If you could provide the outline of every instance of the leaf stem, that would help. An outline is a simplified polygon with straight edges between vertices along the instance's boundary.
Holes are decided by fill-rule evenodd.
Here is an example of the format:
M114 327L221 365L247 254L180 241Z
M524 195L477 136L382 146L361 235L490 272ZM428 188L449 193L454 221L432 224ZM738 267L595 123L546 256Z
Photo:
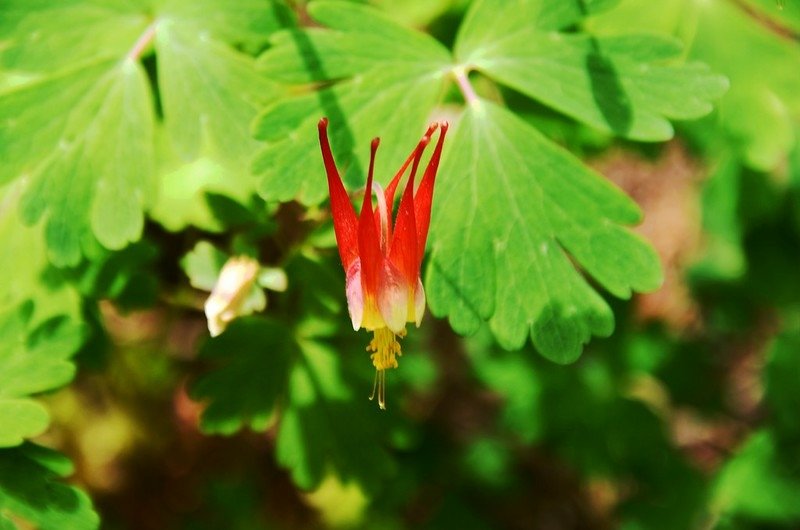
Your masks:
M157 21L154 21L150 23L144 31L139 37L127 55L127 58L133 60L138 60L142 54L152 41L155 38L157 25Z
M795 41L800 40L800 33L796 32L790 27L784 24L777 18L768 14L759 11L754 7L748 4L743 0L731 0L731 3L746 15L766 29L780 37ZM777 4L778 9L782 10L781 3Z
M452 73L459 88L467 104L472 105L480 101L468 78L468 74L466 68L462 67L457 67L453 69Z

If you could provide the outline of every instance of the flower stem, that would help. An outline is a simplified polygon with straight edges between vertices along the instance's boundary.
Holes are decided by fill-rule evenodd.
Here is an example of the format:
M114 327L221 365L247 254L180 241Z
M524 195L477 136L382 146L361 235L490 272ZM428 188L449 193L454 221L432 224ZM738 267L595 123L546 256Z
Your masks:
M137 40L127 55L127 58L133 60L138 60L142 54L155 37L156 33L157 21L152 21L147 27Z
M468 78L467 70L462 67L457 67L452 72L458 86L467 104L470 105L477 103L479 99Z

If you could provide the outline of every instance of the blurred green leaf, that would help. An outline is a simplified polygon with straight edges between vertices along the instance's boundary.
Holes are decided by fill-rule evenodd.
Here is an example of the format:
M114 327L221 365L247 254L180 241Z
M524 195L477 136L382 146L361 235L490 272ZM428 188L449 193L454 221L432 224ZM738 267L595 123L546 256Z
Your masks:
M731 460L727 462L717 479L713 504L716 510L723 514L736 514L766 520L797 522L800 518L800 505L797 501L800 496L800 481L784 473L775 454L775 442L771 433L765 430L753 433L745 444Z
M281 465L288 467L295 483L302 489L310 489L318 485L328 471L333 471L344 485L354 480L367 492L376 492L394 468L394 462L386 451L379 425L387 420L386 414L378 410L375 404L353 395L343 378L339 359L330 348L313 341L302 341L301 346L302 355L291 369L287 407L283 412L276 447L276 457Z
M158 296L158 280L154 263L158 255L159 249L152 242L144 240L130 245L118 251L97 250L90 260L85 260L78 266L65 273L85 298L97 300L112 299L121 310L128 310L153 306Z
M274 408L285 389L291 359L296 356L297 344L287 334L286 326L274 321L255 317L246 317L235 320L222 335L207 341L201 349L200 356L212 365L215 369L201 377L192 387L191 394L194 399L206 401L207 405L201 417L201 427L204 432L230 435L246 426L260 432L267 428Z
M611 38L597 38L587 34L555 32L581 18L581 13L606 2L595 2L588 7L577 1L553 2L534 0L498 5L494 1L474 1L460 29L455 49L458 62L482 72L576 119L631 139L650 141L666 140L672 137L673 129L668 119L686 120L703 116L712 110L710 101L720 96L728 88L725 78L711 73L704 64L674 65L681 51L680 42L653 35L628 35Z
M254 161L253 172L263 176L259 190L265 199L285 201L296 198L306 204L320 203L328 192L323 168L319 155L316 125L321 116L329 116L332 146L345 179L352 186L364 183L366 173L354 153L366 154L371 138L381 136L382 144L376 163L376 174L388 178L398 169L418 140L434 107L441 97L450 59L448 51L432 37L406 29L374 9L345 2L314 2L309 7L309 13L319 22L331 28L279 33L273 45L259 60L263 71L271 78L293 83L350 78L329 88L282 102L266 109L254 125L255 136L268 144Z
M25 439L42 433L49 424L49 415L43 406L30 398L30 396L55 389L69 382L74 377L75 367L69 360L81 344L83 336L82 327L64 318L54 318L43 323L34 329L29 326L33 308L32 303L21 305L17 310L0 313L0 392L0 448L20 445Z
M39 530L91 530L99 527L99 519L92 507L89 497L81 490L61 483L58 479L72 472L71 465L67 459L50 449L30 444L11 449L0 449L0 528L18 529L29 528L26 524L17 527L14 522L33 524Z
M628 298L633 290L643 291L656 289L661 283L660 263L652 248L640 237L621 226L639 221L640 211L627 197L512 114L490 102L480 101L468 107L448 145L437 191L438 202L432 217L432 253L428 268L428 297L433 314L447 317L455 330L463 334L475 332L486 319L500 344L509 349L521 347L529 334L538 351L548 358L561 363L574 361L592 335L608 336L613 330L613 315L607 304L579 273L569 258L574 259L591 277L617 297Z
M470 360L478 378L489 388L503 398L504 402L500 413L502 424L521 439L522 443L531 444L541 435L542 426L540 409L542 405L541 401L542 383L529 358L522 352L496 352L485 344L478 345L478 341L472 339L470 343ZM478 335L482 342L487 341L483 336Z
M150 212L150 216L170 231L177 232L192 226L211 232L223 232L230 223L231 215L220 215L219 206L227 207L234 216L239 215L240 221L244 217L253 215L245 207L255 192L255 181L246 171L229 169L208 156L202 156L188 163L180 159L177 154L173 154L169 159L162 164L163 170L160 175L157 198ZM229 204L222 204L214 197L220 197L229 200Z
M746 271L747 265L743 245L743 228L739 213L742 198L741 164L734 158L718 161L718 166L712 173L703 189L702 202L703 227L705 234L705 246L701 260L692 267L692 276L702 280L734 280L742 277Z
M181 259L181 266L188 277L192 286L198 289L210 292L216 283L221 270L229 256L207 241L201 241L196 244L194 248Z
M796 317L785 325L785 329L775 340L768 354L766 367L765 382L765 399L771 410L771 423L774 427L777 440L795 449L800 439L800 417L797 412L800 408L800 387L797 383L800 379L800 323ZM800 457L800 450L794 449L792 459ZM796 471L800 472L800 466Z

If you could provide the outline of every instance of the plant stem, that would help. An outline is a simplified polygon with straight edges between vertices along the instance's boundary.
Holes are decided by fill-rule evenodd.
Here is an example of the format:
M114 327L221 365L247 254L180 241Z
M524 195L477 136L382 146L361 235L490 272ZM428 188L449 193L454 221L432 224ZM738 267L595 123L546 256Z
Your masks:
M139 37L136 42L127 55L127 59L138 60L142 54L153 40L156 34L157 21L152 21Z
M462 67L457 67L452 72L459 88L467 104L470 105L477 103L479 99L468 78L467 70Z

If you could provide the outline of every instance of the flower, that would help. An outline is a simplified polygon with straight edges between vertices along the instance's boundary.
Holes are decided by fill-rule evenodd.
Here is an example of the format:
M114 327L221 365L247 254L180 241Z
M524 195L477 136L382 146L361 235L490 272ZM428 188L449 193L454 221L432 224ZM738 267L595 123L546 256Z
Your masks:
M245 256L230 258L224 265L210 295L205 304L205 312L207 317L209 330L212 337L220 335L231 321L241 314L248 295L256 281L259 268L259 264L255 259Z
M371 399L377 394L380 408L385 410L385 370L399 366L396 357L402 353L398 339L404 337L406 322L413 322L419 327L425 308L425 294L420 278L420 268L428 233L434 185L448 123L432 124L384 191L373 180L374 164L379 138L372 140L366 188L359 217L355 212L345 189L333 158L327 133L328 119L323 117L318 124L320 145L327 176L335 234L342 264L346 274L346 294L349 314L355 331L363 327L375 335L368 346L376 373ZM415 192L415 177L423 153L437 128L440 132L434 151ZM411 172L402 195L394 224L392 224L394 195L410 164ZM377 200L377 208L373 210L373 190Z

